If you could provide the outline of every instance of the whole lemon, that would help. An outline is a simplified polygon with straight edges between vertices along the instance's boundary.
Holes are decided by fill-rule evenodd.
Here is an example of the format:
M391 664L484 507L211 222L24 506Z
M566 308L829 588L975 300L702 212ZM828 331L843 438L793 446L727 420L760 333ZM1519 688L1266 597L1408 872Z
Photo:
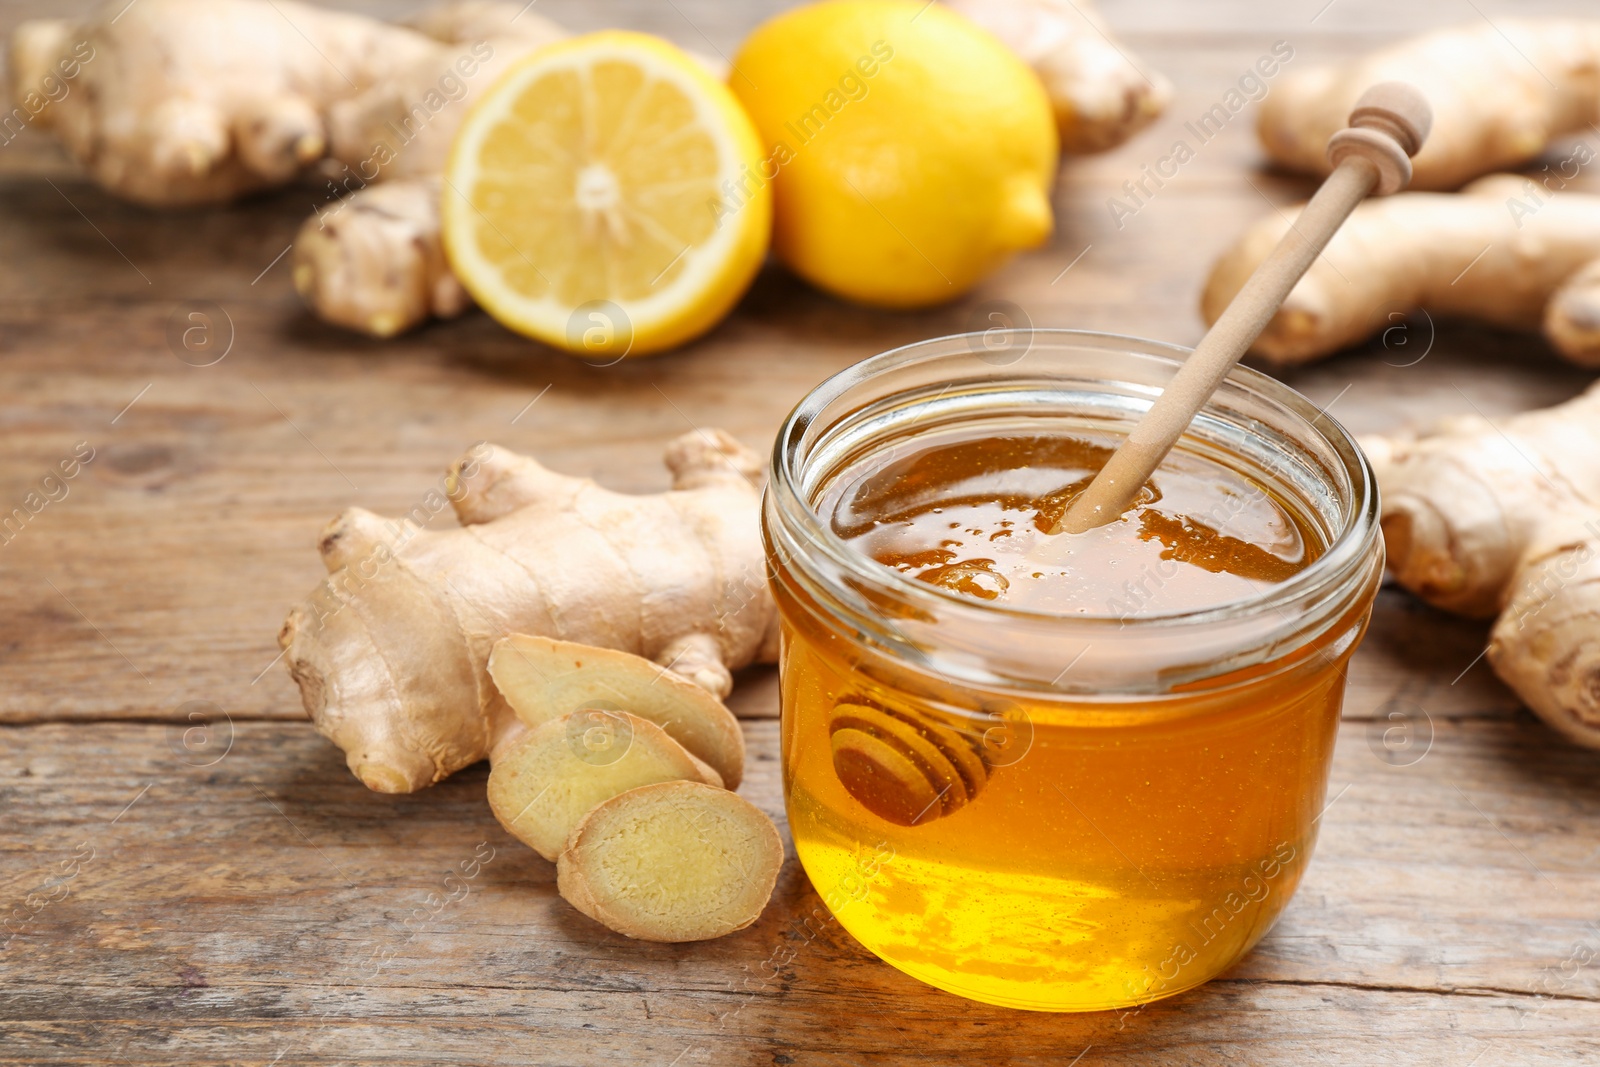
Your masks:
M1049 195L1059 152L1051 105L1035 75L993 36L941 5L909 0L827 0L778 15L753 32L732 63L729 81L767 145L767 156L755 171L726 191L721 210L731 211L770 182L774 195L774 251L793 271L824 289L860 303L899 308L924 306L956 298L1015 252L1046 241L1053 226Z

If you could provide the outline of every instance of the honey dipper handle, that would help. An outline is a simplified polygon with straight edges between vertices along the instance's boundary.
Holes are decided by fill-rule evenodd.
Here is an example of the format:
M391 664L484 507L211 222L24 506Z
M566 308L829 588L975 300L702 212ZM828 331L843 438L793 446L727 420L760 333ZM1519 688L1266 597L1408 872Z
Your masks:
M1327 152L1334 169L1269 256L1260 264L1153 405L1084 491L1072 503L1053 532L1080 533L1115 519L1124 511L1225 377L1271 320L1292 289L1357 205L1370 193L1385 195L1401 190L1411 181L1410 157L1419 150L1431 126L1431 110L1419 91L1405 82L1389 82L1371 86L1358 101L1350 117L1351 126L1331 137Z

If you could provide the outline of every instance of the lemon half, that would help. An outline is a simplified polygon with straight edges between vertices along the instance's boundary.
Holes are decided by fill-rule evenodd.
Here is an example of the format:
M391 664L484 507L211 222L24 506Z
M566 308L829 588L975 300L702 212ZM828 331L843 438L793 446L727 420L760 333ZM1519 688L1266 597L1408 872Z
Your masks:
M771 191L747 180L762 156L760 138L734 96L684 53L660 39L637 33L605 30L541 49L514 66L469 111L451 149L443 187L442 238L450 263L467 290L497 321L516 331L581 355L608 358L653 353L682 343L713 327L737 302L762 262L771 230Z

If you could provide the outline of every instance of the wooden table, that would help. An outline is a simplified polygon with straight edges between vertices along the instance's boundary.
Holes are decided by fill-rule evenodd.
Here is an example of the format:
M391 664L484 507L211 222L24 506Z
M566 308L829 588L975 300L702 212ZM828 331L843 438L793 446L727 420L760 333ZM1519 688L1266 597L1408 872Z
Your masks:
M689 426L722 426L759 449L809 386L853 361L903 342L983 325L984 301L1010 300L1036 325L1099 328L1191 343L1201 334L1195 295L1211 259L1247 221L1306 194L1307 183L1263 171L1246 119L1238 119L1120 228L1105 203L1278 38L1293 43L1296 67L1364 49L1396 32L1511 13L1512 4L1132 0L1107 6L1134 50L1175 79L1179 96L1163 124L1116 152L1067 164L1056 199L1060 230L1046 250L1020 257L964 301L922 314L888 314L844 306L769 267L733 316L707 338L670 357L594 369L511 336L478 313L381 344L318 324L300 307L281 256L317 194L301 188L220 210L158 215L109 200L35 133L0 148L0 510L8 511L81 441L96 450L87 470L0 550L0 908L32 914L0 952L0 1063L894 1063L1411 1063L1487 1067L1600 1059L1600 755L1564 743L1517 705L1480 659L1486 627L1439 614L1390 589L1354 665L1320 846L1303 887L1274 933L1225 977L1135 1015L1048 1016L990 1008L935 992L875 960L834 925L809 934L796 921L820 903L792 856L764 918L740 934L707 944L662 947L611 936L555 896L552 867L505 835L487 810L481 766L413 797L368 793L306 721L273 639L286 610L322 576L314 545L321 524L351 502L392 514L408 509L468 443L486 437L622 490L661 489L660 446ZM1404 335L1285 377L1359 432L1469 409L1502 412L1558 402L1587 382L1531 337L1419 322ZM658 31L690 47L727 51L778 2L545 0L539 10L576 29L619 24ZM754 757L744 793L782 823L772 672L748 671L735 698ZM188 366L169 349L170 324L202 301L221 306L232 326L232 350L214 366ZM441 907L446 872L492 852L465 896ZM1398 759L1382 742L1396 708L1408 713L1419 746ZM56 8L42 0L0 0L0 30ZM1579 12L1574 0L1518 7L1518 12ZM188 716L215 708L225 713L202 734ZM404 4L353 4L396 15Z

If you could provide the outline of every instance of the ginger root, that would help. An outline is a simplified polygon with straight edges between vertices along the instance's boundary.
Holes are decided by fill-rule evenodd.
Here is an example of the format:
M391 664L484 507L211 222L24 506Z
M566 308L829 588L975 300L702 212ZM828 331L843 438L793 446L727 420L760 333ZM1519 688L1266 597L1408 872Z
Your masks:
M1600 196L1550 190L1514 175L1496 175L1474 182L1459 194L1407 193L1362 202L1292 292L1251 350L1280 365L1308 362L1358 342L1399 321L1402 314L1415 309L1518 329L1539 329L1559 352L1577 364L1600 367ZM1206 322L1214 322L1253 271L1290 228L1299 208L1265 217L1249 229L1213 266L1200 303Z
M1376 471L1383 500L1382 523L1390 569L1400 584L1439 608L1474 617L1497 616L1487 655L1498 675L1547 723L1579 743L1600 749L1600 388L1599 384L1565 405L1490 421L1477 416L1457 417L1425 433L1362 440Z
M1258 138L1271 159L1291 169L1316 174L1327 174L1326 146L1331 135L1343 128L1357 97L1369 85L1396 79L1420 88L1433 109L1434 122L1428 141L1413 160L1413 190L1452 190L1475 176L1517 166L1540 155L1554 139L1587 130L1600 119L1600 20L1505 19L1430 32L1355 60L1287 74L1262 103L1257 125Z
M527 5L503 0L456 0L426 10L405 24L440 44L429 54L355 96L337 102L329 109L330 155L363 183L380 179L435 178L443 172L446 157L464 113L513 62L535 49L567 37L561 27L529 11Z
M326 116L330 107L435 54L440 45L415 30L286 0L111 0L82 21L46 20L22 23L12 39L14 100L36 92L45 74L76 62L76 76L35 116L37 125L55 130L66 148L109 193L139 203L162 206L225 202L252 191L285 183L325 153L329 142Z
M315 728L344 750L351 772L376 792L412 792L488 756L490 808L508 831L558 865L558 887L581 911L632 937L681 942L719 936L754 922L770 896L784 854L776 829L765 815L727 790L743 775L744 743L737 723L719 698L732 687L730 668L777 658L777 616L767 588L758 521L757 456L721 431L695 431L672 442L666 453L675 488L645 497L614 493L491 445L478 445L452 467L444 489L395 522L352 508L326 528L320 546L331 576L311 599L291 612L278 638ZM421 528L449 499L462 526L446 532Z
M654 941L681 942L720 937L754 923L770 897L783 861L783 846L774 824L758 809L735 794L697 782L674 781L633 788L599 804L575 828L557 862L558 891L577 909L625 936Z
M356 189L339 203L320 210L303 225L293 247L294 286L313 312L326 321L378 337L390 337L432 318L454 318L473 303L447 264L439 236L441 177L449 147L466 110L511 63L537 48L564 38L564 31L518 4L496 0L458 0L425 11L408 24L440 43L439 48L392 78L330 108L331 157L340 164L340 184Z
M303 225L292 249L293 281L297 292L320 319L377 337L391 337L432 318L453 319L472 305L472 300L448 266L440 239L440 178L391 181L360 190L326 212L312 216Z
M765 585L765 564L759 533L758 456L721 431L695 431L678 438L666 449L673 490L641 497L615 493L492 445L478 445L451 468L444 495L434 491L405 518L391 521L357 507L344 512L324 532L319 546L330 576L284 623L279 642L314 726L344 751L351 771L369 787L380 792L413 792L487 756L513 712L490 679L486 665L495 642L511 633L544 635L638 654L678 671L720 698L731 689L731 669L777 657L777 614ZM435 532L421 527L448 499L462 526Z
M1055 114L1063 153L1095 153L1117 146L1160 116L1172 97L1171 84L1161 75L1141 69L1113 40L1103 20L1086 0L945 0L945 4L988 30L1034 70L1043 83Z

